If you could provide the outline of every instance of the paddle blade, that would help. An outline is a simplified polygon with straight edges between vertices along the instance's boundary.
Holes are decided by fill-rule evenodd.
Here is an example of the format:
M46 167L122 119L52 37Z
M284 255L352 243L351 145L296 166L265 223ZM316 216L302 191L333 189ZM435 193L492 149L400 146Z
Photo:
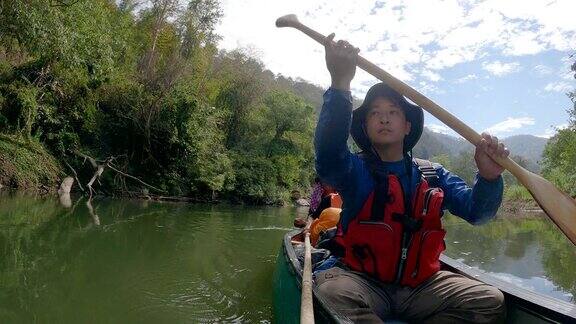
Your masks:
M276 26L279 27L295 27L299 24L299 20L295 14L288 14L277 19L276 22Z
M572 198L565 193L556 188L552 183L540 176L527 171L528 176L523 179L519 179L529 191L540 206L544 211L571 241L576 246L576 200Z

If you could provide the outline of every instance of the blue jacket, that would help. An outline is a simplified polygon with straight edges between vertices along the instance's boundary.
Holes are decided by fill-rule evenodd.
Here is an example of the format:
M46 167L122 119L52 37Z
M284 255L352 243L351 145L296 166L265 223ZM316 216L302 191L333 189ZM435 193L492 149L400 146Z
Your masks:
M352 114L352 98L350 92L329 88L324 95L324 103L320 114L315 136L316 171L322 181L334 187L342 195L343 207L341 217L343 224L347 224L360 210L374 187L372 175L367 163L356 154L351 153L347 144L350 129ZM438 164L434 164L439 180L439 185L444 191L444 198L443 209L448 209L451 213L460 217L474 225L483 223L494 217L502 201L503 187L502 177L492 181L487 180L477 175L472 189L459 177L453 174ZM398 176L407 195L411 197L421 177L417 165L412 162L412 183L408 183L409 179L404 161L396 162L382 162L384 168ZM409 186L410 190L405 190Z

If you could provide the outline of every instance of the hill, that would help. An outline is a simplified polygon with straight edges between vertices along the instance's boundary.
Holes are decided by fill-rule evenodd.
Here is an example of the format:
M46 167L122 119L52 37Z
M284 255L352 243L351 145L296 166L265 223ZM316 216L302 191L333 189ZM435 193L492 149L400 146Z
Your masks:
M434 132L426 127L419 142L414 149L415 156L427 159L443 154L447 154L452 159L459 155L461 152L473 150L473 146L462 138L458 138L453 136ZM538 137L531 135L516 135L501 139L509 149L513 157L520 157L526 161L526 165L529 170L538 172L540 168L539 162L541 161L543 152L548 139Z
M544 148L548 141L548 139L534 136L532 135L514 135L516 136L511 136L504 139L503 140L505 144L510 150L514 155L518 155L524 157L528 160L533 162L537 164L541 161Z

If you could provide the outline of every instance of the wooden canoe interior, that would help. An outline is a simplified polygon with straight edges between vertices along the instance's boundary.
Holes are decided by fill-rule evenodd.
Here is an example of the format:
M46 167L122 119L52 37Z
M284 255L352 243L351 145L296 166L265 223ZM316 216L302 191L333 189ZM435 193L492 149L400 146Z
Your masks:
M478 269L467 265L442 254L441 259L443 269L459 273L473 279L478 280L499 288L505 295L508 308L508 323L576 323L576 305L542 294L522 288L497 278ZM284 241L284 247L286 255L294 269L299 281L301 280L302 269L300 263L297 258L293 246L296 244L302 244L304 237L300 230L295 230L286 234ZM330 318L329 322L348 322L345 318L338 315L334 310L330 310L322 300L315 289L313 289L314 293L315 313L319 312L318 308L322 308L321 313Z

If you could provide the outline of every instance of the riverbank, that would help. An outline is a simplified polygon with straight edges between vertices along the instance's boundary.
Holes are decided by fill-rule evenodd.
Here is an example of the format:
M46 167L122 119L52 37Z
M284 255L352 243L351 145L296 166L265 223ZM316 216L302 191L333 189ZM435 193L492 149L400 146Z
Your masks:
M533 198L529 192L525 187L518 185L505 186L503 201L500 210L508 218L512 218L517 219L537 217L543 215L544 215L543 211Z
M537 217L545 215L543 211L539 206L534 200L529 201L521 200L507 200L505 199L502 203L500 210L506 218L518 219L529 218Z
M56 158L50 154L43 145L34 139L27 140L13 136L0 134L0 189L7 190L23 191L42 194L56 193L62 179L67 176L66 171ZM523 186L511 186L506 188L501 210L507 214L516 217L532 217L536 213L541 212L540 208L532 198L528 191ZM244 202L228 195L219 197L208 195L195 197L163 195L155 195L146 191L139 192L129 191L117 192L111 191L103 193L108 196L114 196L165 201L174 201L198 203L209 203L230 202L236 204L244 204ZM290 201L282 201L271 205L287 205ZM74 184L74 191L78 191L77 184Z
M21 139L12 136L0 134L0 185L2 189L6 189L30 192L44 194L56 192L60 181L64 178L65 174L60 164L41 144L34 139L26 140Z
M69 168L64 167L40 142L33 138L29 139L11 135L0 134L0 191L24 192L33 194L46 195L56 194L64 177L72 176ZM154 192L143 185L141 190L133 186L128 189L125 184L118 185L108 176L115 172L104 168L102 183L96 179L95 186L96 191L94 195L110 197L138 199L146 200L197 203L229 203L237 205L264 205L285 206L290 204L288 191L284 194L289 198L261 203L254 201L242 200L232 192L224 193L217 195L211 192L198 193L197 195L186 196L172 195L167 192L160 194ZM77 193L85 192L89 189L85 186L94 173L94 170L85 171L80 176L83 188L79 187L76 179L71 190Z

